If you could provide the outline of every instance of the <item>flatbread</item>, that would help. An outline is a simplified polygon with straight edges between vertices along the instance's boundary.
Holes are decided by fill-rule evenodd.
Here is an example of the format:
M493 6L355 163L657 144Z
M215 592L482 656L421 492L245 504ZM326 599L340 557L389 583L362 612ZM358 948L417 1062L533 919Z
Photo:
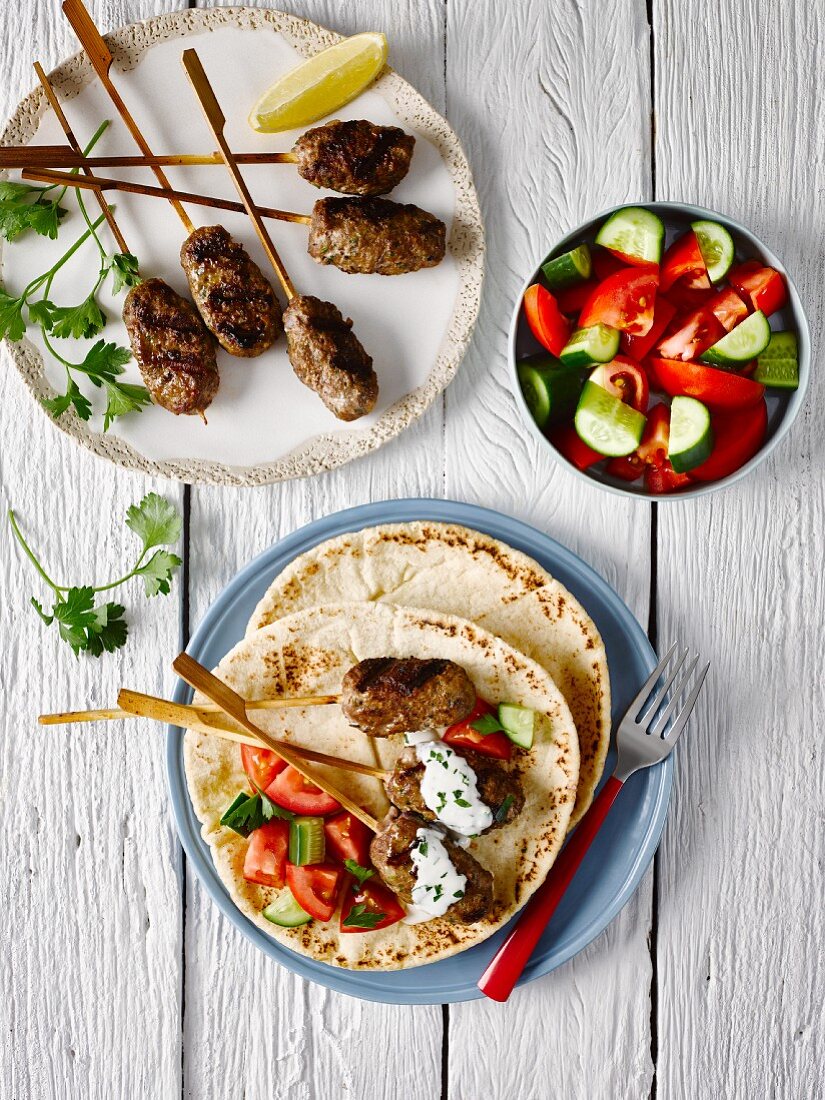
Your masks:
M338 692L345 671L359 660L376 656L447 658L464 666L479 693L492 700L514 702L538 711L533 749L514 753L513 769L519 773L526 795L525 809L512 823L470 841L470 852L495 875L495 895L492 910L482 922L464 926L440 918L415 925L399 923L383 930L340 934L337 916L327 925L316 921L291 930L268 923L261 911L277 892L244 881L242 870L247 841L219 823L221 816L240 790L249 789L236 743L194 731L186 732L184 747L185 770L191 799L220 877L241 912L290 949L336 966L367 970L391 970L411 967L455 955L494 934L527 900L544 879L562 845L575 800L578 777L578 742L568 706L546 670L474 624L443 614L374 603L321 607L297 613L244 638L222 661L215 673L247 699ZM350 726L337 705L286 711L253 711L254 719L274 735L327 752L389 767L405 746L401 737L375 739ZM378 818L388 807L378 779L326 768L326 775Z
M590 805L603 772L611 731L610 688L605 646L595 624L574 596L534 560L490 536L461 526L429 522L414 522L368 528L329 540L296 558L277 576L250 619L246 635L300 609L347 600L386 602L417 608L429 608L471 620L541 664L554 679L570 707L578 732L581 762L579 788L570 828L578 822Z

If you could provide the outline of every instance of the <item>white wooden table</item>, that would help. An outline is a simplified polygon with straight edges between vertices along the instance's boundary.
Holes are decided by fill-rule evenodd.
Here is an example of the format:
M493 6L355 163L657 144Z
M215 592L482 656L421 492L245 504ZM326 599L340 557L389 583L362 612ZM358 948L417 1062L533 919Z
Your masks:
M419 424L374 456L313 480L254 490L204 489L152 483L96 460L46 423L3 353L0 452L3 506L14 506L56 574L114 575L132 550L121 520L127 506L154 486L184 509L186 566L176 589L183 600L134 601L128 648L99 662L78 660L42 626L26 601L38 582L6 536L0 545L3 726L0 748L0 1095L5 1098L218 1098L409 1100L696 1098L822 1097L825 1093L825 768L822 736L825 490L824 405L817 358L825 283L821 38L825 0L781 4L763 0L434 0L301 0L292 10L345 33L383 28L391 41L391 63L451 119L472 163L489 231L487 280L477 336L454 385ZM365 501L409 495L458 497L516 514L566 543L602 573L662 644L677 636L713 659L713 674L677 765L671 812L654 870L610 928L573 962L518 992L507 1006L478 1002L441 1009L374 1006L310 986L261 956L222 918L186 866L170 819L160 735L147 727L128 742L123 727L46 731L33 724L37 711L112 699L120 683L168 693L174 684L167 659L238 568L278 538L314 517ZM779 453L742 484L712 498L651 508L582 486L535 446L520 423L506 380L505 334L520 282L562 232L610 204L655 198L693 201L730 214L754 228L795 274L814 332L813 382L807 406ZM10 0L0 6L0 114L5 118L34 83L31 60L51 66L77 48L54 0ZM183 6L177 0L97 0L89 6L104 29Z

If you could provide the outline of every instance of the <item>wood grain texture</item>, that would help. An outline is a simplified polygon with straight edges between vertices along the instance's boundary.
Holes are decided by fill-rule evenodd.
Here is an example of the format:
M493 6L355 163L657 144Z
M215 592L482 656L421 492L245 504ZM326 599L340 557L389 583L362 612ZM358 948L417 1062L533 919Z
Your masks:
M564 473L526 431L512 396L506 354L509 321L524 280L563 233L607 206L650 195L648 33L643 3L482 4L452 0L448 5L447 105L449 117L464 143L475 172L487 228L488 259L485 294L474 345L446 398L447 494L517 514L572 547L605 576L646 623L649 574L649 510L646 505L619 500ZM652 1075L650 1052L650 959L647 942L651 895L648 877L630 906L586 952L553 974L516 992L508 1005L475 1002L451 1008L449 1096L463 1100L484 1096L646 1098Z
M825 703L821 664L825 588L820 560L825 522L825 394L818 378L822 338L823 259L820 233L825 211L819 164L825 131L820 108L822 81L818 44L822 31L824 4L751 6L739 0L723 3L655 3L658 197L691 201L727 213L751 228L784 260L797 281L812 327L812 383L802 415L774 457L736 487L694 504L664 508L660 522L660 635L691 641L714 663L701 706L677 762L674 798L663 845L659 937L659 1097L821 1096L825 1074L825 1002L822 985L825 773L820 719Z
M47 631L27 602L30 592L43 598L43 586L11 541L3 515L0 578L5 596L0 613L3 640L2 683L4 701L0 747L0 912L4 931L0 991L0 1094L14 1100L33 1098L175 1096L180 1090L180 1021L181 891L177 843L168 810L160 730L148 726L129 739L122 725L45 729L34 724L39 710L113 700L122 681L160 691L170 690L172 678L157 655L174 652L178 636L178 597L145 600L138 582L123 591L132 630L126 649L100 660L74 657L52 628ZM3 348L4 398L0 406L0 476L4 510L11 505L54 575L74 583L118 577L134 556L136 540L123 524L127 507L154 487L179 505L182 491L122 472L78 448L38 411ZM48 68L77 49L56 5L31 3L0 8L0 40L4 45L0 116L7 117L18 100L36 84L31 62L38 57ZM91 5L102 26L118 25L174 4L132 0ZM7 248L6 263L13 263L15 244Z

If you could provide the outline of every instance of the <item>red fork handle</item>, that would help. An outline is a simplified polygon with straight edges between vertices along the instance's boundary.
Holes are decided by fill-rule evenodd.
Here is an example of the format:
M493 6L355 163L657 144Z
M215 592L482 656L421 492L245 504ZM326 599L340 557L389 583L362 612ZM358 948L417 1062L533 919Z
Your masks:
M545 881L528 902L516 926L490 963L478 983L478 988L489 998L502 1002L508 999L537 943L574 876L585 854L593 841L623 784L615 776L611 776L575 830Z

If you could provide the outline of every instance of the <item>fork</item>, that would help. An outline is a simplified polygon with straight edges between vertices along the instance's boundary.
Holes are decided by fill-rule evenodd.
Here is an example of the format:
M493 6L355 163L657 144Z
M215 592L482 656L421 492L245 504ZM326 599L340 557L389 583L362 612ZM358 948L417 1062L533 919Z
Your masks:
M488 998L502 1002L508 999L539 939L557 907L627 778L638 770L658 764L672 752L692 713L710 666L706 664L698 674L695 683L678 715L674 716L679 700L698 664L698 654L694 657L668 699L668 693L688 658L688 649L681 652L659 691L646 709L645 705L659 680L676 654L678 646L674 643L650 675L620 722L617 732L618 759L615 769L572 835L544 882L527 904L516 926L490 963L478 983L478 987Z

